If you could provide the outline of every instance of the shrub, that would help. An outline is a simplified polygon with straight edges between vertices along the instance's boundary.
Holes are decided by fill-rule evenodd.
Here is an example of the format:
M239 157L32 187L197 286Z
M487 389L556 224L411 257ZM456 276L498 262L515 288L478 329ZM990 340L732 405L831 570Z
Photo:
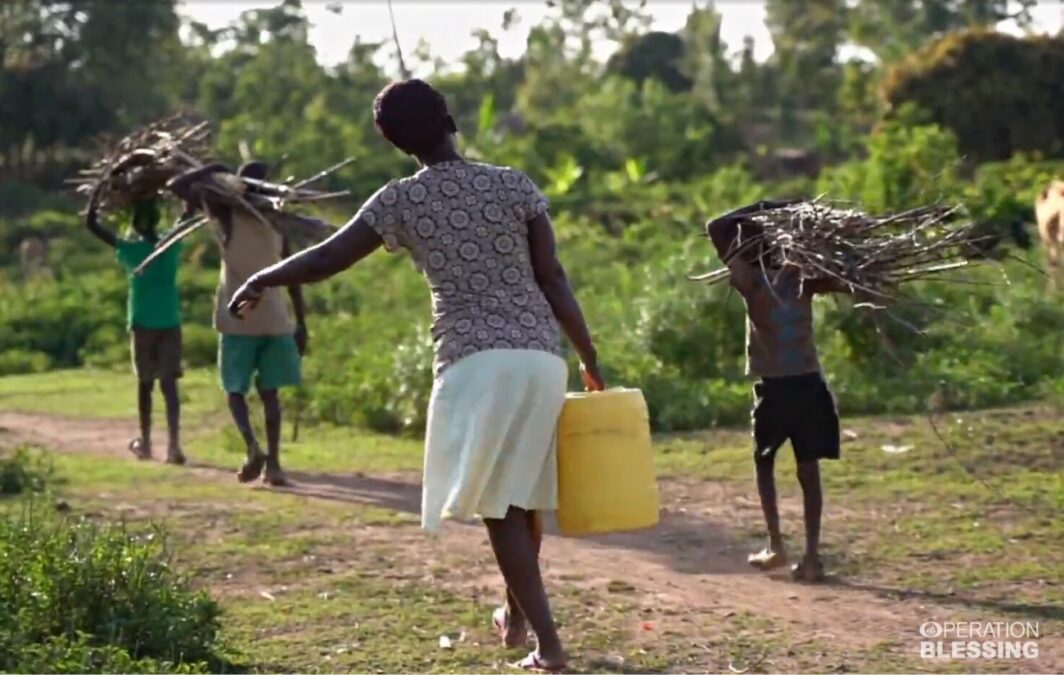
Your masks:
M184 364L188 367L194 368L203 367L211 367L217 362L218 338L217 332L208 324L189 322L185 322L182 328L182 353Z
M926 122L919 110L908 106L897 118L882 124L868 139L868 158L836 166L822 172L817 183L817 192L826 194L830 199L854 200L863 209L873 212L883 212L900 210L919 204L952 197L957 193L958 173L961 167L956 138L949 130Z
M10 456L0 456L0 496L6 496L17 495L29 492L36 493L42 492L48 487L53 475L53 469L51 464L42 453L35 453L24 447L19 447Z
M62 636L52 636L38 644L25 645L16 653L9 655L8 672L20 673L54 673L59 674L102 673L124 674L185 673L209 672L206 663L186 663L180 664L148 658L136 659L125 649L111 645L94 645L90 636L82 633L73 638Z
M0 670L80 671L120 669L130 673L143 668L142 658L169 664L196 664L210 660L219 625L219 607L206 593L192 590L187 580L172 568L162 532L156 529L140 533L130 532L125 526L41 515L32 506L0 520L0 605L6 609L0 616Z
M48 354L42 352L13 348L0 353L0 376L45 372L51 369L53 364L52 359Z
M429 396L431 392L433 352L428 327L422 322L393 322L387 332L375 334L363 327L380 323L374 316L357 316L319 322L313 330L316 347L311 358L307 360L307 379L314 387L308 412L330 422L342 424L355 423L385 433L418 432L424 430ZM352 339L353 333L361 338Z

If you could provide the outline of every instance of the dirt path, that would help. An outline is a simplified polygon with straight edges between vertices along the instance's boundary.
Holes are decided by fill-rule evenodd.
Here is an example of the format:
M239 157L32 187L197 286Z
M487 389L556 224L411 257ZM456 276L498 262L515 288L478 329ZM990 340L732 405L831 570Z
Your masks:
M898 597L890 592L841 580L821 586L806 586L752 572L744 563L749 540L731 525L759 523L759 512L750 495L740 495L715 482L664 480L662 523L653 530L576 540L550 535L545 543L547 577L557 582L601 588L619 580L633 585L640 605L675 609L662 615L662 629L680 630L696 641L699 631L707 630L707 620L689 621L687 616L726 618L746 611L770 620L804 642L817 640L857 651L875 648L913 657L918 653L919 627L926 621L1006 620L1010 617L955 598ZM122 443L132 425L124 420L87 420L47 415L0 412L0 444L31 443L63 452L86 452L123 456ZM409 513L418 512L420 494L416 475L328 475L293 472L294 486L284 491L307 498L370 504ZM472 558L472 552L491 560L482 529L471 525L449 524L443 536L401 536L421 557ZM1009 662L1009 666L1047 672L1064 670L1064 640L1043 633L1040 645L1042 656L1037 662ZM188 469L206 480L233 481L231 469L197 464ZM490 565L475 565L467 582L491 586L499 583ZM785 510L784 517L799 516Z

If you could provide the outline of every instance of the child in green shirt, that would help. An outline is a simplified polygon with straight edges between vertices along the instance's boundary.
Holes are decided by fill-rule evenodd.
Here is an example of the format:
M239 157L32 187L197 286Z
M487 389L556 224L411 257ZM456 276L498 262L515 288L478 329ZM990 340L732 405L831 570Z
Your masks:
M167 462L180 465L186 463L179 441L180 406L177 383L182 374L181 360L182 348L180 300L177 283L181 244L173 246L139 276L134 276L133 271L152 251L158 239L157 230L160 212L157 200L148 199L135 202L132 208L132 229L139 236L131 239L121 239L100 224L98 218L99 191L95 190L90 198L86 218L87 228L99 239L116 250L117 259L129 277L130 287L127 309L127 327L130 332L133 368L138 380L138 405L140 424L140 436L130 441L129 448L140 460L152 458L151 429L152 394L155 380L159 381L166 405L169 436Z

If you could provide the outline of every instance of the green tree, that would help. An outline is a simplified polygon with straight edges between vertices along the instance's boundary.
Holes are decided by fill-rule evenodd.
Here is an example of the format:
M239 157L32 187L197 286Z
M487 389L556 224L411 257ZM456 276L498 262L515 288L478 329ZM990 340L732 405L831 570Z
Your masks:
M621 0L598 2L591 0L552 0L548 3L554 11L530 31L524 62L524 77L517 95L519 110L529 118L550 119L576 102L584 92L594 88L596 79L602 74L602 66L594 60L592 47L596 40L603 39L615 43L621 43L645 29L650 24L650 17L642 10L646 0L641 0L636 8L629 7Z
M804 114L813 110L832 109L841 75L837 59L838 47L843 42L846 11L845 0L766 0L766 24L772 36L774 47L772 62L778 73L778 78L781 134L786 141L791 142L801 139L801 131L808 126L802 122Z
M728 104L732 102L735 79L728 57L726 44L721 36L722 17L710 1L703 7L692 6L681 33L684 43L684 70L693 83L694 94L711 110L718 115L724 114Z
M73 158L70 152L102 132L117 132L165 112L175 106L184 53L178 36L179 22L172 0L131 3L95 2L88 0L11 0L0 5L0 144L8 170L25 178L56 167L66 169Z
M931 39L943 36L948 32L970 27L992 27L999 22L1008 19L1016 19L1022 27L1031 23L1031 9L1037 4L1036 0L890 0L857 0L850 12L849 36L855 43L871 50L884 62L896 61L925 45Z
M581 132L594 148L600 148L609 153L602 167L614 170L621 168L629 158L643 162L648 172L662 178L672 179L697 175L710 170L719 159L715 146L716 123L709 111L689 93L672 93L657 79L647 79L640 87L628 80L616 77L607 79L583 98L575 111Z
M462 70L433 77L433 83L444 93L461 132L471 135L479 131L493 132L496 121L506 118L515 106L517 89L523 76L523 64L519 61L502 58L498 49L498 40L486 30L474 31L478 44L461 57ZM481 129L482 120L488 121L482 114L485 105L490 105L492 112L489 128Z
M910 102L929 112L932 120L956 133L962 153L976 161L1003 160L1018 152L1039 152L1047 156L1064 156L1064 117L1060 114L1058 102L1064 94L1064 38L1043 36L1021 38L996 32L977 29L950 35L920 51L890 71L884 83L884 98L894 110Z
M349 154L375 164L364 150L368 137L372 136L370 101L382 79L378 70L365 67L369 55L353 49L353 58L332 76L317 62L315 51L308 41L308 23L298 0L287 0L273 9L246 11L227 33L235 40L232 48L213 61L201 80L200 99L202 108L218 123L217 146L221 155L232 160L256 157L278 167L283 175L308 176ZM359 101L344 91L346 84L362 80L373 85ZM389 168L394 168L400 159L392 153L384 152Z
M653 78L664 84L673 92L685 91L691 88L691 80L683 73L684 41L678 34L655 31L640 35L630 36L609 59L606 66L607 73L619 75L641 85L645 80Z

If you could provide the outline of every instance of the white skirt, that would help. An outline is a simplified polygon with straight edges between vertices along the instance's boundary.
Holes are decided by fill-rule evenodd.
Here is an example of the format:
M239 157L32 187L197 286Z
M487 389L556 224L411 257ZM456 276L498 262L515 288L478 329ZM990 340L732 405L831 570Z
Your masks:
M503 518L511 506L532 510L554 510L557 505L556 427L565 398L568 366L561 357L536 350L491 350L469 355L445 370L434 383L427 422L422 503L422 526L430 531L439 528L442 519Z

